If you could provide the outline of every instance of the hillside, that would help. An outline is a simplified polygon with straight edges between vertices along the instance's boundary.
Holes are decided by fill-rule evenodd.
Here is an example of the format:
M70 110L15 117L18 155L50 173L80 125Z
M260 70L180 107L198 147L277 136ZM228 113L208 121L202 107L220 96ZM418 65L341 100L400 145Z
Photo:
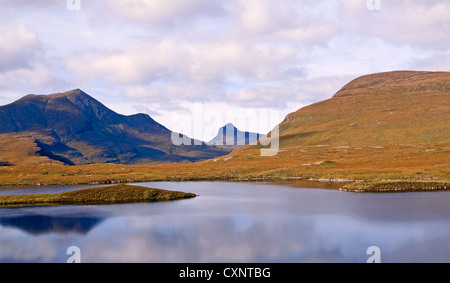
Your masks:
M182 163L203 160L227 154L229 151L205 144L195 147L181 146L177 147L172 144L171 136L172 132L152 119L149 115L141 114L129 116L119 115L82 91L78 89L69 92L46 95L29 95L11 104L0 107L0 134L8 134L27 135L33 137L36 144L41 150L41 154L69 165L77 164L78 165L98 163L139 164L166 163Z
M340 146L378 146L400 144L411 144L445 142L450 141L450 73L410 72L404 71L378 74L361 77L344 86L333 98L304 108L287 116L285 120L280 126L282 147L319 145Z
M16 135L2 134L0 137L0 166L14 166L18 165L25 166L48 165L50 164L55 165L61 165L65 163L45 156L41 148L37 145L36 140L30 136L24 135Z

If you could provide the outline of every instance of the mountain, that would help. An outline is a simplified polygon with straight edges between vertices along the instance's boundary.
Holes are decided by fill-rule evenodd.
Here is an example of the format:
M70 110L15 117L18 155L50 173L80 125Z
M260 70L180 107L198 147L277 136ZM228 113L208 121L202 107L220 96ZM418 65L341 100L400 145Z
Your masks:
M397 144L414 144L432 142L450 141L449 109L450 105L450 72L426 72L398 71L364 76L351 81L335 94L331 99L311 105L289 115L280 125L280 142L282 147L320 145L353 146L377 146Z
M13 134L22 135L27 134L34 139L39 154L69 165L80 164L107 163L133 164L156 163L176 163L193 162L212 158L228 154L231 151L202 143L202 146L174 146L171 138L172 132L145 114L138 114L130 116L121 115L111 110L81 90L77 89L67 92L48 95L28 95L11 104L0 107L0 134Z
M212 145L223 146L233 148L239 148L243 146L252 144L256 144L257 142L263 135L257 133L247 132L243 132L236 128L233 124L230 123L219 129L217 136L212 139L208 144Z

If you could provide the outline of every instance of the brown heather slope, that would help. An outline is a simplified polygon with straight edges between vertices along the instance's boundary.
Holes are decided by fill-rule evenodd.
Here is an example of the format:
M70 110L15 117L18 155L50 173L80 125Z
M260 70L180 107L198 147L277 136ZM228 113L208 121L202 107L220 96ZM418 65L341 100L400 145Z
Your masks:
M35 139L30 135L23 134L21 135L4 134L0 134L0 166L13 166L17 165L24 166L49 165L62 165L62 163L56 160L53 160L46 156L45 157L42 149L38 145Z
M137 165L133 166L113 165L67 166L37 166L32 168L20 167L0 167L0 184L9 185L61 184L133 182L161 180L275 180L298 179L331 180L360 180L368 183L402 180L401 189L408 190L407 182L415 183L410 189L419 187L424 182L431 182L426 187L432 189L447 188L450 174L450 72L408 72L404 71L378 74L361 77L347 84L331 99L311 105L287 116L280 126L280 149L278 155L271 157L263 157L260 153L261 146L247 146L237 150L226 156L193 164L171 165ZM354 186L359 191L363 190L363 185ZM396 187L391 181L389 186Z
M450 73L410 72L405 71L370 75L359 78L346 85L331 99L309 106L289 115L281 125L281 135L282 147L306 145L354 146L352 147L450 142Z

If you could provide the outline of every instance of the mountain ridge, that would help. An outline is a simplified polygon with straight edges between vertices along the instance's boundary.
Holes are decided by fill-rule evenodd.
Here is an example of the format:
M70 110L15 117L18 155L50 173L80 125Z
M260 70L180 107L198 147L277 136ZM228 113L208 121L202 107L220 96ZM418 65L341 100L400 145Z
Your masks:
M71 91L46 95L37 95L31 94L5 106L0 106L0 120L5 122L0 124L0 134L13 133L19 134L28 133L36 138L38 143L47 156L58 157L57 160L70 160L67 164L118 163L125 164L194 162L228 154L230 150L222 149L204 144L196 147L181 146L177 147L172 144L171 131L146 114L138 114L127 116L116 113L80 89L76 89Z
M449 91L448 84L449 81L448 76L448 72L413 71L395 71L391 72L385 72L361 76L353 80L340 89L332 98L335 98L354 95L358 94L357 90L372 88L376 88L380 86L387 87L398 87L400 83L403 87L407 86L409 91L418 90L433 81L444 79L444 85L442 81L437 85L431 86L431 88L436 88L441 87L440 90Z

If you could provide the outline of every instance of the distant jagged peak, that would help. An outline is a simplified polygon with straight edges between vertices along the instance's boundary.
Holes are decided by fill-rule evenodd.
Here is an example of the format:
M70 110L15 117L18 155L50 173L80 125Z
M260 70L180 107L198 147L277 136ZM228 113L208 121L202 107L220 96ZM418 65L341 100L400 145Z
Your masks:
M219 129L217 136L212 139L208 144L214 145L227 146L242 146L254 143L258 141L263 135L258 133L246 132L240 131L235 125L231 123L227 123L227 124Z
M223 129L237 129L235 125L231 123L230 123L226 124L226 125L221 128Z

